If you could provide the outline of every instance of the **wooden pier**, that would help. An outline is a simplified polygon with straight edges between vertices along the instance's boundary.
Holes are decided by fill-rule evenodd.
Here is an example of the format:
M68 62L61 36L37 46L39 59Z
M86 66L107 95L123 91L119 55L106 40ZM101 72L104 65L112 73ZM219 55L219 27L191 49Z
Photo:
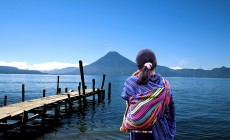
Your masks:
M95 79L92 80L92 89L88 89L85 84L83 68L82 61L79 61L79 65L81 76L81 82L79 82L78 89L75 91L70 91L66 88L64 93L60 93L59 80L59 75L57 78L57 94L50 96L45 97L45 90L43 90L43 97L41 98L31 100L27 101L24 100L25 96L25 87L23 83L22 88L22 102L17 103L13 104L7 105L7 96L4 97L4 106L0 108L0 134L8 133L6 131L16 128L23 134L26 130L26 125L28 122L38 118L41 120L39 128L42 133L46 125L46 121L48 117L47 112L52 111L53 113L52 118L57 122L63 115L70 114L73 110L74 105L80 106L81 108L85 108L87 105L87 97L93 96L92 100L93 104L100 101L104 100L105 96L104 84L105 80L105 74L103 77L101 88L95 88ZM108 99L110 99L111 87L111 83L109 83L108 94ZM95 96L97 95L97 101Z

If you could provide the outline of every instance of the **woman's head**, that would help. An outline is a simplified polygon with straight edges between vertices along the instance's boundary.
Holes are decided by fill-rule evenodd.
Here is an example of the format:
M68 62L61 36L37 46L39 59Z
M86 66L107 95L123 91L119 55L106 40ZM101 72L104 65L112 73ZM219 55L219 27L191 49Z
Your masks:
M154 70L157 65L157 62L156 57L154 53L154 52L149 49L144 49L140 51L139 51L138 55L137 53L136 62L137 66L140 71L139 76L139 81L138 79L139 84L146 84L149 80L151 76L151 71Z

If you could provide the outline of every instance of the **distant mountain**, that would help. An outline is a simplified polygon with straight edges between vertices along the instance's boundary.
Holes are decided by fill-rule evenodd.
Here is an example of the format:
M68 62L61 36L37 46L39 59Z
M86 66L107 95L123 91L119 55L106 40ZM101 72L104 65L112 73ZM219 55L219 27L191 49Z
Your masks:
M215 68L209 71L209 75L211 78L211 76L215 78L230 78L230 68L227 68L223 66L220 68Z
M137 67L135 63L116 52L110 52L91 64L86 66L84 66L84 74L89 75L100 75L104 74L109 75L124 75L128 76L132 74L133 72L137 70ZM200 77L221 78L230 78L230 68L223 67L210 70L196 69L186 69L174 70L164 66L159 66L159 64L156 68L156 72L161 74L162 76L169 77ZM61 69L53 71L47 71L47 73L54 74L66 74L73 75L80 74L79 69L77 68L71 67L69 68Z
M68 68L58 69L47 71L42 71L42 72L50 74L58 74L56 75L62 74L66 74L78 71L78 68L74 67L66 67Z
M171 75L169 76L174 77L200 77L217 78L230 78L230 68L222 67L220 68L215 68L211 70L195 69L188 69L172 70L175 72Z
M33 70L25 70L19 69L15 67L5 66L0 66L0 74L42 74L42 72Z
M135 63L116 52L110 52L96 61L89 65L84 66L84 74L91 75L100 75L104 74L109 75L130 75L137 69ZM79 69L77 69L73 71L68 73L62 73L65 74L80 74Z
M176 74L175 70L169 68L164 66L157 65L156 70L155 68L156 73L158 73L165 77L169 77L173 76L173 77L177 75L177 72Z
M97 74L102 75L100 74L115 75L130 75L135 71L137 70L136 64L130 60L128 59L116 52L110 52L95 62L91 64L84 67L84 73L91 75Z
M111 51L104 56L99 59L91 64L86 66L84 66L84 74L89 75L100 75L104 74L109 75L123 75L127 76L130 75L137 70L137 68L136 64L132 61L123 56L116 52ZM69 68L61 69L53 71L48 71L48 73L53 74L66 74L71 75L80 74L80 72L78 68L71 68L73 67ZM167 76L174 75L175 75L175 71L167 67L161 66L158 65L156 70L163 72L161 73Z

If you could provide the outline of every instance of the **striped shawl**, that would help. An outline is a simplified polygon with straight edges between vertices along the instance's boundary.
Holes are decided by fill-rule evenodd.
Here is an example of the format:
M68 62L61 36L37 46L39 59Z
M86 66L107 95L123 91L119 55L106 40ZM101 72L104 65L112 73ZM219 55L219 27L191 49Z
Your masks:
M126 128L127 129L132 131L133 130L146 130L150 128L157 120L157 118L164 114L165 109L168 105L170 101L170 95L168 82L164 79L165 87L154 89L156 90L150 90L147 92L138 94L129 98L129 106L127 112L127 114L124 119L124 124Z

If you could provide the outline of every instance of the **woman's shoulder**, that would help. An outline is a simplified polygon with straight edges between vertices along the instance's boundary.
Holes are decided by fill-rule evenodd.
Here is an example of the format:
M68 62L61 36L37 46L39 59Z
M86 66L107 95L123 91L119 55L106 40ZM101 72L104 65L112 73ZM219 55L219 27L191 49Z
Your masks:
M127 87L136 87L138 84L138 77L136 76L131 76L127 78L124 85Z
M130 81L137 82L138 80L138 75L134 76L132 76L128 77L126 81Z

